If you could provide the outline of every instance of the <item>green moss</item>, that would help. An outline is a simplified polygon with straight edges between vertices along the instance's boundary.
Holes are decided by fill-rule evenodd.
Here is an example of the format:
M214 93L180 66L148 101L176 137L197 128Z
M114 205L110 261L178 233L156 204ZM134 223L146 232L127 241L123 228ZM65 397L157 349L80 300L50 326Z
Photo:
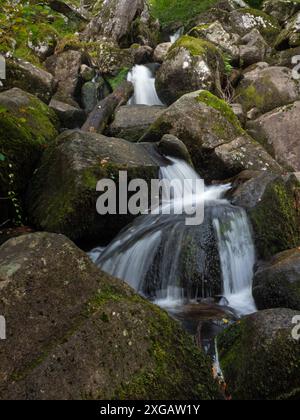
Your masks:
M182 1L174 0L150 0L150 9L153 16L159 20L163 27L165 27L173 22L180 22L183 24L185 24L196 15L208 9L218 2L216 0L186 0Z
M171 57L178 48L184 48L188 50L191 54L193 56L200 56L207 53L211 51L216 54L220 54L216 46L210 42L202 39L198 39L188 35L184 35L175 42L174 44L170 49L168 53L168 57Z
M116 76L110 77L107 80L113 90L115 90L122 82L126 80L129 70L128 66L120 70Z
M210 107L211 107L219 111L222 115L229 123L233 125L240 134L244 134L244 130L243 130L237 117L228 103L220 99L211 93L207 91L201 91L197 97L197 101L205 104ZM223 137L224 126L216 123L214 127L215 132Z
M266 190L262 201L256 208L250 211L250 216L255 233L257 246L259 254L262 258L267 258L284 250L294 248L300 245L300 217L299 210L296 205L296 200L297 188L299 195L300 185L292 186L286 185L282 180L278 180L268 186Z

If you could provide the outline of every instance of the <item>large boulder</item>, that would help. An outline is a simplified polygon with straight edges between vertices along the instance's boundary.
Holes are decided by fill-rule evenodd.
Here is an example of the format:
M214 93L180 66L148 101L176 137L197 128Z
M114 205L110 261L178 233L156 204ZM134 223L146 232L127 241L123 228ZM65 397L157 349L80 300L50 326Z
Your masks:
M132 37L136 38L145 36L144 32L149 32L151 25L151 18L148 10L148 6L145 0L109 0L102 4L101 9L95 18L91 20L84 33L84 39L95 41L106 39L110 40L124 46L128 46L133 41ZM144 39L136 39L143 43ZM148 31L144 29L147 24L148 26ZM146 33L146 39L149 34Z
M253 293L258 310L264 309L284 307L300 311L300 248L296 248L275 255L271 260L265 263L261 263L256 272L253 283Z
M299 31L300 19L300 12L298 12L294 17L290 19L285 28L279 35L276 40L275 45L276 48L280 50L281 49L294 48L300 46L300 35Z
M27 187L30 178L44 150L58 134L59 123L55 113L45 104L34 96L17 88L0 93L0 151L1 155L0 164L0 183L1 209L1 221L13 218L21 218L20 209L16 204L20 205Z
M256 108L262 113L265 113L277 107L289 104L300 98L300 82L293 77L292 69L282 67L268 66L267 63L261 63L244 71L244 76L236 91L236 100L240 102L246 111Z
M28 209L31 222L40 229L58 233L62 233L74 240L100 240L111 239L118 231L132 220L133 216L120 214L100 216L96 210L96 203L100 193L96 193L96 186L99 180L106 178L113 180L118 184L119 171L128 171L128 181L139 177L148 181L158 178L159 166L155 159L151 157L150 150L143 145L131 143L122 139L110 138L94 133L81 132L77 130L66 132L59 136L51 148L47 149L31 183L28 195Z
M52 74L47 72L43 69L39 68L28 62L20 59L14 60L10 59L6 61L6 78L3 82L4 88L6 90L13 88L19 88L35 95L44 102L49 103L51 98L55 92L57 83Z
M300 393L300 343L292 337L292 332L295 327L292 319L300 313L289 309L271 309L248 316L225 330L217 339L220 362L228 389L233 399L248 400L290 400L299 399Z
M166 107L161 106L151 106L151 107L144 105L129 105L125 106L119 107L115 114L114 121L110 126L108 130L108 134L113 137L117 137L122 138L129 141L136 142L140 139L145 132L159 117Z
M252 223L257 252L261 258L268 258L277 253L300 245L300 184L294 175L281 176L270 172L261 172L245 171L236 178L233 185L234 189L232 199L234 204L243 207L247 210Z
M253 137L265 147L269 152L281 165L294 172L300 172L300 122L299 118L300 106L300 102L298 101L293 104L278 108L268 113L253 121L251 121L247 124L247 128L252 137Z
M191 338L164 312L137 295L124 283L100 271L85 254L64 236L46 233L36 233L9 240L0 249L0 280L1 288L0 309L7 322L7 340L1 342L0 355L0 399L50 400L115 399L218 399L219 392L212 378L209 360L194 344Z
M46 66L49 72L53 74L58 83L57 91L54 97L57 100L67 103L72 106L78 107L78 104L80 96L82 81L80 76L80 72L82 64L89 64L87 56L80 51L69 50L50 57L46 60Z
M170 48L164 62L157 73L156 82L156 86L159 97L165 103L169 105L185 94L196 90L203 89L216 93L220 93L222 84L221 77L224 71L224 64L222 56L217 47L208 41L194 38L190 36L183 36Z
M81 128L83 125L87 117L87 115L85 111L76 107L54 99L50 101L49 107L55 112L59 119L62 129L68 129Z
M164 134L173 134L185 143L192 158L196 170L208 180L223 179L236 175L243 169L254 169L279 171L280 167L260 145L244 132L231 107L224 101L206 91L198 91L183 96L166 110L162 114L142 138L142 141L156 142L160 140Z
M162 62L166 59L168 52L172 46L172 43L170 42L166 42L158 45L157 46L154 51L153 56L153 58L154 62L159 63L164 63Z
M239 49L239 56L242 67L247 67L251 65L259 62L263 62L269 54L271 50L268 44L258 30L254 28L253 30L241 38Z

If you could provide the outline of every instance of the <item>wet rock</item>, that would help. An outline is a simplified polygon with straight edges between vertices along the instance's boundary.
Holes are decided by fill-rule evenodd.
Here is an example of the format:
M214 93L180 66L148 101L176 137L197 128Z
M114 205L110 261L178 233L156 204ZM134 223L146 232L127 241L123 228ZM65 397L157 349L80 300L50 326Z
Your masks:
M299 100L293 104L278 108L266 114L255 120L248 123L247 128L250 134L265 147L274 158L284 167L293 172L297 172L300 171L300 122L299 120L300 104Z
M206 91L199 91L183 96L166 110L150 128L142 139L151 142L159 141L165 133L174 135L184 142L187 147L197 171L206 179L224 179L237 174L242 170L251 168L280 171L280 167L260 145L245 133L230 106L224 101Z
M150 46L144 45L142 46L138 46L135 50L132 46L131 48L133 51L134 59L134 63L137 64L143 64L148 63L152 61L153 51L153 50Z
M87 117L85 111L77 108L65 103L52 99L49 106L57 115L60 121L62 129L68 129L81 128L84 123Z
M66 400L89 399L146 399L173 398L216 399L220 397L218 389L212 378L209 360L194 344L191 338L166 313L137 295L124 283L98 270L86 255L64 236L46 233L36 233L9 240L1 247L0 258L1 310L8 322L8 340L1 342L0 399Z
M6 78L3 82L4 88L7 90L13 88L18 88L33 94L37 96L41 100L46 103L49 103L51 98L55 92L57 83L52 74L49 73L41 69L26 61L18 59L10 59L6 61Z
M159 143L158 147L161 153L166 156L171 157L172 157L183 160L191 164L192 164L192 160L187 148L183 142L173 135L167 134L165 135L164 135Z
M272 309L270 310L262 311L246 317L239 322L226 329L217 339L220 361L227 385L229 394L235 399L248 400L294 400L299 398L300 354L300 345L292 336L292 331L295 326L292 319L300 313L289 309Z
M300 248L295 248L295 249L282 252L276 255L269 261L261 264L255 274L253 284L253 293L258 310L283 307L296 310L300 310Z
M215 45L205 40L198 39L188 36L183 36L171 47L164 62L158 71L156 79L156 86L159 97L165 103L169 105L185 94L191 92L201 89L205 89L212 92L220 92L221 88L221 76L224 70L224 62L221 54Z
M81 95L81 99L82 105L86 112L86 113L90 113L94 108L97 104L100 101L110 94L109 90L105 81L102 77L98 77L93 81L87 82L82 86Z
M258 254L262 258L268 258L277 253L300 245L300 186L299 182L294 175L280 176L270 172L262 172L244 171L236 179L234 183L233 204L243 207L247 210L252 223L255 242Z
M151 154L152 148L146 148L141 144L133 144L122 139L110 138L94 133L82 132L78 130L65 132L45 152L39 168L36 172L30 186L27 200L30 219L32 223L40 229L58 233L62 233L74 240L88 240L111 239L120 229L128 224L135 216L128 214L107 214L103 216L97 213L96 208L97 200L101 194L96 192L96 186L99 180L106 179L113 179L118 186L119 170L128 171L128 183L131 179L140 178L149 181L158 177L159 165Z
M152 124L157 120L163 111L164 111L165 107L161 106L151 106L151 107L144 105L129 105L119 107L115 114L114 121L110 126L108 130L109 135L113 137L118 137L133 142L137 142Z
M236 100L242 104L242 105L246 112L255 107L263 113L265 113L277 107L291 103L300 98L300 82L294 78L291 70L284 67L270 67L265 63L259 63L259 64L249 68L244 73L244 77L236 91Z

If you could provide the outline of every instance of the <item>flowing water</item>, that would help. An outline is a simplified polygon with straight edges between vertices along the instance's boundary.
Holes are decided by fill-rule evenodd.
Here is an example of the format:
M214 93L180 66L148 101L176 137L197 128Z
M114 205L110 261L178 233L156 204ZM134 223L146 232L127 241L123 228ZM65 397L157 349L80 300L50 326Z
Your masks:
M170 35L170 41L172 44L176 42L184 33L184 27L179 28L173 35Z
M154 65L135 65L131 71L128 74L127 80L133 83L134 87L134 94L128 103L131 105L147 105L151 106L156 105L163 105L158 96L156 91L155 84L155 76Z
M255 307L252 295L252 283L255 255L251 232L246 212L242 209L231 205L223 196L230 187L229 185L206 187L201 197L196 197L197 201L202 200L205 205L205 214L204 223L198 226L186 226L185 215L169 214L150 214L140 216L128 227L119 234L115 239L97 258L96 263L105 271L129 283L133 288L159 305L172 310L190 302L196 302L205 298L223 296L223 300L240 315L255 312ZM183 199L195 200L192 179L199 178L195 171L185 162L170 158L171 165L161 168L160 178L171 180L192 180L186 185L187 193ZM175 191L169 203L163 200L159 207L171 206L176 208L182 199L182 195ZM97 253L93 253L94 260Z

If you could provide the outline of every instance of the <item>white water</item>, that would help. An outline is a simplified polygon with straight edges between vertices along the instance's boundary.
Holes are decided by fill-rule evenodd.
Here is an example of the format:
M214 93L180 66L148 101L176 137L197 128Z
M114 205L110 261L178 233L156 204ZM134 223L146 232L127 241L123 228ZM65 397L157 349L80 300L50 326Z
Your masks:
M141 104L150 106L157 105L163 105L158 96L156 91L155 84L155 78L153 73L150 68L144 65L135 65L132 70L128 73L127 80L133 83L134 87L134 94L128 103L131 105L137 105Z
M149 214L137 218L132 225L119 234L117 238L110 244L97 260L97 264L105 271L127 282L136 290L147 295L144 291L147 283L147 276L156 265L155 259L160 251L160 264L158 268L160 281L155 293L155 303L165 308L173 309L183 304L186 293L177 283L180 255L186 239L186 232L183 219L178 219L173 215L167 216ZM203 200L213 206L214 215L213 222L217 240L222 272L223 286L223 294L229 305L240 315L251 313L256 310L252 294L253 269L255 261L255 252L250 229L246 212L240 208L230 206L229 202L221 197L231 187L228 185L206 187L202 197L197 197L197 201ZM192 167L185 162L169 158L173 164L160 169L160 179L170 179L193 180L199 177ZM187 191L185 191L184 200L195 200L193 186L193 182L185 184ZM176 190L171 202L161 202L160 206L176 206L182 199L182 194L177 194ZM96 251L91 255L95 260Z
M184 28L182 27L183 28L179 28L174 34L170 36L170 41L172 44L176 42L183 34L184 32Z
M252 294L253 269L255 262L255 251L248 219L247 215L245 210L240 208L239 213L227 211L225 225L219 218L213 221L217 233L218 241L218 245L221 263L223 282L223 294L231 307L234 308L239 315L249 314L255 312L256 308Z

